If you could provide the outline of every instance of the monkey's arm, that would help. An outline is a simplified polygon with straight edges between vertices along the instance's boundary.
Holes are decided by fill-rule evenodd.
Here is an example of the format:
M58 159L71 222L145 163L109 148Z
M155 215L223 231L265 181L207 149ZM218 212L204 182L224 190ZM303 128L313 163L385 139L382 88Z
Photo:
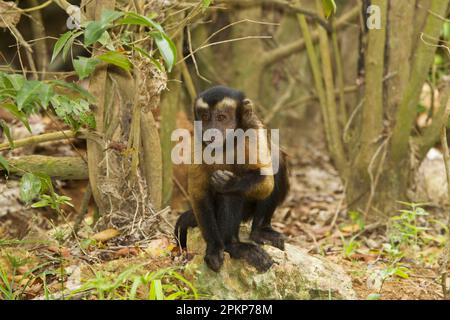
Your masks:
M207 170L202 170L202 166L191 165L189 169L188 182L188 187L192 208L203 237L207 245L205 256L205 261L211 269L218 271L223 262L223 253L224 245L217 222L212 194L209 187L208 174Z
M239 176L229 171L223 170L216 170L211 176L211 184L217 192L224 193L235 193L237 192L245 194L246 197L257 199L263 199L270 195L274 186L274 180L273 175L262 175L260 169L255 170L250 170Z

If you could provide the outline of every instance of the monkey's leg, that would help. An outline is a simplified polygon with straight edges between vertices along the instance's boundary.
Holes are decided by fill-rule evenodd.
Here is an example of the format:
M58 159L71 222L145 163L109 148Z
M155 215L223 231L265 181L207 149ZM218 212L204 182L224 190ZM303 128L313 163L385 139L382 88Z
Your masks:
M227 245L225 250L230 253L230 256L235 259L243 259L247 261L251 265L255 267L258 271L263 272L267 271L271 267L274 262L268 253L265 251L258 245L250 243L238 242L233 242Z
M217 216L218 226L223 238L225 249L233 259L244 259L250 264L256 267L258 271L267 271L273 263L273 261L269 255L260 247L254 244L240 242L239 237L239 230L241 222L243 219L243 207L245 200L243 196L234 194L235 195L218 194L216 199L217 209Z
M242 196L233 194L216 194L216 200L217 224L225 247L230 243L239 241L239 230L240 224L243 219L242 214L244 201Z
M213 201L213 197L208 193L204 199L197 201L193 203L194 212L196 213L197 219L204 239L206 243L206 250L204 259L207 265L214 271L218 272L223 263L223 255L224 245L222 237L219 230L216 218L216 212Z
M273 195L271 195L266 199L257 201L255 208L253 220L252 225L252 229L250 235L250 239L257 243L264 244L269 244L282 250L284 250L284 242L285 238L282 234L274 230L271 225L271 221L276 208L277 208L278 203Z

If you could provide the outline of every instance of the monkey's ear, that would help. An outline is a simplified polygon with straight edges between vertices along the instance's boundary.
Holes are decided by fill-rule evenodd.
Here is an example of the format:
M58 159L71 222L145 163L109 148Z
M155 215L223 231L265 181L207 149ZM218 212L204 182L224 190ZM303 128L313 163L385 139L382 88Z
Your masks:
M248 116L252 114L253 112L254 107L253 106L253 102L249 99L244 99L243 102L243 110L244 115Z
M253 106L253 102L249 99L247 98L243 100L243 105L248 107L249 106Z

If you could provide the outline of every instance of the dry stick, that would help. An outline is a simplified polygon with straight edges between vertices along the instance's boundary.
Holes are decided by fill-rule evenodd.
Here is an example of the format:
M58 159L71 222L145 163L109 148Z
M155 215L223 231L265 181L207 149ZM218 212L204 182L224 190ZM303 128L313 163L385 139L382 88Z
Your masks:
M173 180L183 195L185 199L189 200L189 196L188 193L176 177L173 177Z
M88 211L89 203L92 196L92 192L91 187L89 183L87 183L86 189L83 197L81 206L80 211L76 218L74 226L74 232L77 233L83 220L86 215Z
M141 124L140 126L141 118L141 106L139 102L139 91L138 86L140 82L140 75L139 71L135 70L135 90L136 90L134 102L135 104L133 110L133 117L130 130L132 139L132 148L133 146L131 165L131 178L137 178L138 172L139 158L139 154L141 147Z
M279 62L279 61L305 49L306 44L303 38L285 45L280 46L268 52L264 53L261 63L262 67L266 67L275 63ZM346 27L349 22L359 15L360 11L360 5L356 6L356 7L339 17L336 22L336 30L338 31ZM317 31L311 35L313 41L315 42L319 39L319 35Z
M183 59L181 63L181 70L184 81L184 83L188 92L192 102L194 101L197 95L195 86L192 78L189 71L185 60Z
M383 166L385 162L387 154L387 144L390 138L386 138L384 142L382 143L374 154L369 164L368 168L368 172L371 183L370 184L370 192L369 196L364 213L366 217L372 205L373 198L375 194L378 183L380 177L382 172ZM376 159L383 148L384 146L384 151L382 154L380 162L378 166L377 171L375 177L373 176L372 169Z
M288 87L284 93L276 103L275 105L264 118L264 123L268 123L272 120L276 113L281 110L287 101L291 98L293 91L294 90L296 86L296 82L292 79L289 83Z
M39 5L33 5L33 7L23 9L19 8L13 8L2 13L8 13L17 12L24 13L31 12L43 9L44 8L51 4L53 1L54 0L49 0Z
M197 76L203 80L209 83L211 83L211 81L205 77L201 75L199 70L198 65L196 60L195 55L192 48L192 41L190 29L189 27L185 28L187 29L188 42L190 54L187 56L191 56L193 61ZM184 59L183 60L184 62Z
M281 0L216 0L214 4L226 4L231 6L233 5L237 5L241 7L245 7L266 4L275 5L284 9L287 9L288 12L292 12L298 14L302 14L310 18L321 25L325 29L328 31L331 31L331 28L328 22L325 18L319 16L316 12L305 9L299 5L294 5L291 1Z
M25 40L19 31L15 26L8 26L8 28L11 32L12 34L15 38L17 42L25 48L25 52L27 56L28 62L33 74L34 79L37 80L38 76L35 64L32 55L33 51L30 45ZM17 50L20 50L19 46Z

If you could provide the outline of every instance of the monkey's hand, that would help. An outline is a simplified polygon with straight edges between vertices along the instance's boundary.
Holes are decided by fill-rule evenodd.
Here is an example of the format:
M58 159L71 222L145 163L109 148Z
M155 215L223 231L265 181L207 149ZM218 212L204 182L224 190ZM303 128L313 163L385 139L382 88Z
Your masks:
M216 191L220 193L224 193L233 192L235 188L234 187L238 178L235 174L229 171L225 170L216 170L211 176L210 180L213 187Z

